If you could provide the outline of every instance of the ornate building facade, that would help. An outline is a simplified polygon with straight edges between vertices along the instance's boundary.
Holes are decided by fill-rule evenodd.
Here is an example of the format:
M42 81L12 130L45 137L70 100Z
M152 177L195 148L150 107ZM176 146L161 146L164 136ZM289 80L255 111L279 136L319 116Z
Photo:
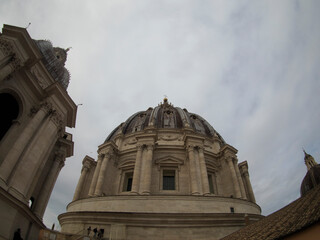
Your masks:
M66 91L69 81L69 74L64 65L67 55L66 50L59 48L54 48L50 42L42 40L36 41L31 38L25 28L4 25L0 38L0 102L1 116L0 139L0 239L12 239L15 231L20 227L23 239L37 239L39 230L46 227L42 222L42 218L57 177L64 164L65 159L73 155L73 146L72 135L65 131L65 127L75 127L76 113L77 107Z
M104 232L104 236L110 239L219 239L241 228L249 221L255 221L261 218L261 208L256 204L249 177L247 161L238 163L237 150L226 143L216 130L204 119L198 115L174 106L166 99L156 107L136 113L112 131L103 144L98 147L98 157L97 161L87 155L83 160L83 166L78 184L75 191L73 201L67 206L67 212L59 216L62 232L75 234L84 229L96 227Z

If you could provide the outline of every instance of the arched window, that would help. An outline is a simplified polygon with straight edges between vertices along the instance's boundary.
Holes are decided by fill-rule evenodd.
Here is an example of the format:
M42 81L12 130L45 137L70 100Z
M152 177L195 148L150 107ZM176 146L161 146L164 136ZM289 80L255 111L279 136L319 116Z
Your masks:
M0 111L1 115L0 134L0 140L2 140L2 139L10 128L12 124L13 120L17 119L19 112L19 105L17 101L11 94L7 93L1 93L0 96Z
M29 208L32 209L34 202L35 198L34 200L34 197L31 197L29 200Z

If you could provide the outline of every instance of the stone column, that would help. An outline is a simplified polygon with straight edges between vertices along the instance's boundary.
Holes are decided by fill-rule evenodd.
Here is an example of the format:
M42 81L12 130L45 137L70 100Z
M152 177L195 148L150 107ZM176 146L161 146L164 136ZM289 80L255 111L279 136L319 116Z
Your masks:
M91 196L94 196L94 194L98 178L100 170L103 157L103 156L104 155L100 154L99 153L97 163L94 173L91 184L89 190L89 194L87 195Z
M143 162L144 172L143 170L144 175L143 176L142 189L141 193L144 195L150 195L151 187L152 166L153 154L153 145L147 145L147 148L146 157Z
M256 203L256 202L253 191L249 177L249 174L247 170L244 170L243 172L243 176L245 180L245 183L247 187L249 198L249 200L255 203Z
M84 182L87 176L88 172L90 168L90 164L87 162L86 161L83 165L80 178L77 185L73 199L73 201L78 200L80 198L81 192L82 191Z
M50 108L49 104L48 103L44 103L40 109L35 114L32 119L30 119L27 125L23 130L11 148L9 152L2 163L1 167L0 168L0 178L1 178L6 182L8 179L13 169L16 165L18 161L21 154L30 141L31 139L42 124L41 123L45 117L48 112L48 108ZM31 111L32 113L36 110L32 109Z
M108 162L111 157L111 153L106 153L102 161L101 168L99 172L99 176L98 177L96 186L94 194L96 196L101 196L102 194L102 187L105 177L105 175L107 167Z
M199 195L200 193L198 187L197 178L196 167L194 153L194 146L188 146L189 165L190 176L191 184L191 194L194 195Z
M134 193L138 194L139 190L140 183L141 165L142 150L142 146L140 145L137 146L137 151L135 164L133 176L132 188L131 192Z
M237 162L238 161L234 161L234 170L235 168L237 178L239 183L240 189L241 194L242 198L246 199L246 194L244 186L241 175L239 169Z
M199 153L200 167L202 183L203 193L204 195L209 194L210 194L208 178L207 169L204 156L204 152L202 147L199 147L198 149Z
M36 200L35 198L35 203L34 212L41 220L42 218L44 213L47 205L54 186L61 169L64 165L65 158L64 154L57 152L54 159L53 163L41 190L40 194Z
M241 198L241 194L240 190L239 185L236 174L234 167L233 161L232 157L228 156L230 157L226 157L226 160L228 164L230 171L231 175L234 188L235 196L237 198Z
M51 150L56 142L58 138L58 133L61 126L59 123L61 122L61 118L59 114L54 111L50 111L50 117L46 118L42 123L40 128L35 135L28 145L27 149L23 153L19 160L19 163L15 166L14 173L10 177L10 183L11 187L9 191L17 191L25 197L28 197L32 193L34 188L36 184L32 184L39 179L42 170L44 166L43 161L46 161L48 158L48 154Z

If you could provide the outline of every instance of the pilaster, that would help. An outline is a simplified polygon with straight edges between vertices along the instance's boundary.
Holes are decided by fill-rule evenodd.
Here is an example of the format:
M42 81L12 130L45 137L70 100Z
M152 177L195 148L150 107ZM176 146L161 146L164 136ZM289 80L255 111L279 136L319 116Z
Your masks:
M196 168L194 147L193 145L189 145L187 148L188 151L189 163L190 178L191 182L191 194L194 195L199 195L200 193L199 189L198 188L197 175Z
M102 187L105 177L107 166L110 159L113 153L113 150L111 149L110 148L109 152L105 153L102 162L101 167L99 173L95 190L94 195L97 196L101 196L102 194Z
M81 172L80 178L77 185L73 199L73 201L77 200L79 199L83 188L84 182L87 177L87 175L90 169L91 164L89 163L91 162L86 161L86 157L83 162L83 166Z
M202 187L203 193L204 195L209 194L210 194L208 178L207 168L206 166L204 154L204 150L203 147L198 147L199 156L200 166Z
M132 188L131 192L137 194L139 193L140 179L141 174L141 170L142 152L142 145L137 145L137 150L135 163L133 177Z
M94 196L94 194L98 178L101 167L101 165L104 155L100 153L98 156L97 164L95 169L92 181L89 189L89 194L87 195L91 196Z
M239 185L235 170L233 162L233 158L230 156L228 156L225 158L227 163L228 164L232 179L234 189L235 197L237 198L241 198L241 194Z
M144 195L150 195L151 180L152 170L153 152L154 145L152 144L148 144L145 149L146 152L145 157L143 160L143 169L144 167L143 175L142 188L140 192Z

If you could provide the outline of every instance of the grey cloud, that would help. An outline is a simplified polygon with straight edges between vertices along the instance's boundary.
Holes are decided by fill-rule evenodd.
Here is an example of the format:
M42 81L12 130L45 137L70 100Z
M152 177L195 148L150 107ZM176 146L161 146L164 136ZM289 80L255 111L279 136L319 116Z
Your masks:
M78 110L76 129L71 129L75 143L75 156L68 159L55 187L44 218L45 223L50 227L58 214L64 212L66 205L70 202L80 174L82 158L86 155L96 158L97 148L114 128L135 112L156 106L166 93L173 104L197 113L204 117L228 142L239 150L239 161L248 160L251 179L258 203L266 214L273 212L298 197L300 183L306 171L303 161L302 146L319 161L320 131L317 124L320 118L319 101L319 91L320 39L318 1L283 1L279 2L261 1L240 1L236 3L223 1L162 1L154 2L142 0L136 1L92 1L62 2L33 0L26 3L15 0L4 2L0 10L0 22L25 27L30 21L29 34L36 39L50 39L55 46L72 47L68 55L67 67L72 74L68 92L77 104L82 103Z

